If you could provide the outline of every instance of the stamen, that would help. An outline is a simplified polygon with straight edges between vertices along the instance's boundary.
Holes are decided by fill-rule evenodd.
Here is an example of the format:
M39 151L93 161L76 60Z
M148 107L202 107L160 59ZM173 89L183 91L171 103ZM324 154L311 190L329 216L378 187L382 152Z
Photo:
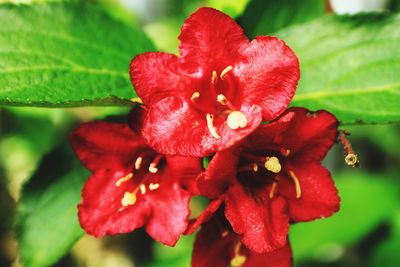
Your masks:
M135 161L135 169L138 170L142 167L141 166L143 159L140 155Z
M358 160L358 156L355 154L349 153L351 154L349 154L345 157L345 161L347 165L354 167L357 166L359 161Z
M255 163L253 163L252 166L254 172L257 172L258 170L258 165Z
M141 184L139 188L140 188L141 193L143 196L146 192L146 188L144 184Z
M125 176L120 178L120 179L117 180L116 185L118 187L123 183L129 180L134 176L132 175L134 174L130 173L129 174Z
M151 164L150 162L149 169L148 167L149 172L153 173L157 173L158 171L158 169L155 163L153 161Z
M125 192L124 196L121 201L122 206L126 207L132 205L134 205L135 204L137 199L135 194L134 193L126 192Z
M149 172L153 173L157 173L158 171L158 170L157 166L159 162L163 156L159 154L154 158L153 162L150 163L149 168L148 167Z
M200 97L200 93L197 91L193 93L191 97L191 101L193 102Z
M266 160L264 164L265 168L269 171L270 171L274 173L278 173L280 172L282 168L278 158L274 156L270 157L266 157Z
M217 73L214 69L212 72L212 74L211 83L214 84L216 83L218 76L217 77Z
M152 191L158 189L160 185L158 183L152 184L154 183L150 183L149 186L149 190Z
M223 237L223 238L227 236L228 236L229 232L228 230L224 230L226 231L222 232L221 237Z
M216 129L213 124L213 122L214 116L211 114L207 113L206 118L207 122L207 126L212 136L216 138L217 139L221 138L220 137L216 131Z
M280 152L283 156L288 157L290 155L291 151L290 149L281 148L280 151Z
M228 101L226 97L222 94L218 94L217 97L217 102L221 104L222 105L227 105Z
M232 66L228 66L221 72L220 77L222 80L223 80L225 76L228 72L232 70L233 67Z
M289 172L290 176L295 184L296 193L296 197L297 199L301 198L301 189L299 180L296 176L293 171L289 170Z
M228 127L234 130L238 129L239 128L243 128L247 126L247 119L245 115L240 111L234 111L230 113L227 119L227 123Z
M276 189L278 184L277 182L273 182L271 188L269 195L269 198L272 199L274 197Z
M241 267L245 262L247 258L244 256L239 254L241 246L241 242L238 242L235 247L234 250L235 256L231 259L230 264L233 267Z

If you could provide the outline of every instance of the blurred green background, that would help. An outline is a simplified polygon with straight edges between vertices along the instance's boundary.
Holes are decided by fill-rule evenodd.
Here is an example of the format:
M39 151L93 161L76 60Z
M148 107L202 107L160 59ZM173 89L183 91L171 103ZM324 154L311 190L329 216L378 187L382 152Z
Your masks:
M335 145L324 163L331 171L339 190L342 201L341 211L330 218L309 223L294 225L291 230L290 237L294 253L295 265L301 267L362 267L393 267L400 266L400 151L400 124L388 124L384 125L342 125L341 128L351 131L350 139L361 160L360 168L351 169L344 164L343 150L340 145ZM16 204L20 199L21 186L30 179L44 156L57 146L65 146L67 133L78 123L115 116L123 116L128 112L127 108L106 107L59 109L31 108L15 108L0 108L0 266L21 266L18 256L16 238L19 229L15 222ZM175 248L166 247L152 241L143 231L139 230L129 235L97 239L84 235L81 239L79 231L76 237L77 242L67 254L50 266L126 267L135 266L166 266L177 267L190 265L191 252L194 236L183 237ZM177 52L179 30L185 18L200 6L213 6L229 14L241 22L241 15L250 1L246 0L210 0L206 1L168 0L129 1L93 0L93 3L101 6L112 16L128 24L140 24L159 50L175 53ZM191 207L197 212L205 205L202 201L194 200ZM63 166L48 166L49 172L57 172ZM43 236L32 234L33 242L40 243ZM72 194L79 199L79 186ZM56 239L59 233L50 233L46 234ZM38 223L46 224L46 221L35 222L30 220L31 225ZM21 4L33 1L13 1ZM74 181L76 185L82 185L83 181ZM48 184L54 183L49 179ZM43 187L47 187L44 180ZM397 7L394 1L392 6Z

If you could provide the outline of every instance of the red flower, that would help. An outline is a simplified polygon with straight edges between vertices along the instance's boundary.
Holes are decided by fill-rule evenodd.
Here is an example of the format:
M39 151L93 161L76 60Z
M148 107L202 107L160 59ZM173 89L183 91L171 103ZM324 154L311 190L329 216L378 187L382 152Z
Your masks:
M199 191L206 196L213 198L221 197L225 204L225 214L236 233L242 236L242 242L250 249L260 253L271 251L285 245L289 222L308 221L323 217L328 217L339 209L340 201L335 187L329 173L320 163L335 141L338 123L333 115L324 111L313 113L301 108L291 108L275 122L261 126L240 145L234 148L216 153L205 171L198 179Z
M202 223L201 230L197 233L192 258L192 267L206 267L210 266L217 267L235 266L250 267L255 267L259 266L268 267L288 267L292 266L292 256L289 242L283 247L274 251L265 253L257 253L248 249L241 244L240 236L234 232L226 219L218 213L212 217L210 217L214 210L219 204L211 201L211 210L209 208L200 216L192 227L191 231L195 230ZM202 224L206 219L209 222Z
M201 8L186 20L181 29L179 50L180 56L159 52L143 53L132 60L130 71L131 79L137 93L149 109L149 113L144 123L143 135L149 144L161 153L202 156L231 146L253 131L262 121L274 119L286 108L294 94L299 76L299 64L294 52L276 37L260 36L250 42L236 22L226 15L212 8Z
M176 156L166 156L159 154L147 146L142 139L125 124L98 121L82 125L70 135L70 141L77 156L86 167L93 172L84 186L82 193L82 202L79 206L79 220L82 227L90 234L99 237L130 232L137 228L144 226L148 234L158 241L171 246L175 244L188 225L187 220L190 212L188 206L190 197L194 190L193 180L201 170L201 164L199 159Z

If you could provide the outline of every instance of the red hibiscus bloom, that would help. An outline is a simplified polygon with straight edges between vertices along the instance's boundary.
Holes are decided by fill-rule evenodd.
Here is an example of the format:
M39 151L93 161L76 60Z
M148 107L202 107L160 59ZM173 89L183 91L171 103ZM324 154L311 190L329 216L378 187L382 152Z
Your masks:
M286 108L294 94L299 77L299 63L293 51L282 41L275 37L261 36L250 42L239 25L228 16L214 9L208 8L201 8L186 20L181 29L179 50L181 56L158 52L144 53L134 58L131 63L130 72L132 82L138 94L150 111L144 122L143 135L149 144L161 153L202 156L231 146L253 131L262 121L274 119Z
M82 202L78 207L80 224L89 234L99 237L130 232L137 228L144 226L148 234L158 241L171 246L175 244L188 225L187 220L190 212L188 207L190 197L193 192L191 183L201 170L201 164L199 159L176 156L166 156L159 154L147 146L139 135L131 130L126 124L112 123L98 121L82 125L70 135L70 141L77 156L86 167L93 172L84 186L82 193Z
M207 266L222 267L230 266L255 267L259 266L268 267L288 267L292 266L292 256L289 242L283 247L267 253L257 253L248 249L241 244L240 236L235 233L227 221L220 212L213 214L219 206L221 202L217 200L211 202L209 206L188 230L192 233L202 223L201 230L197 233L192 258L192 267L209 267Z
M276 121L261 126L240 145L234 148L216 153L205 171L198 179L198 185L201 193L212 198L220 197L225 202L225 215L230 222L234 231L242 237L242 242L250 249L260 253L268 252L285 245L289 222L308 221L323 217L328 217L339 209L340 200L330 174L320 163L335 141L338 123L333 115L324 111L313 113L301 108L291 108Z

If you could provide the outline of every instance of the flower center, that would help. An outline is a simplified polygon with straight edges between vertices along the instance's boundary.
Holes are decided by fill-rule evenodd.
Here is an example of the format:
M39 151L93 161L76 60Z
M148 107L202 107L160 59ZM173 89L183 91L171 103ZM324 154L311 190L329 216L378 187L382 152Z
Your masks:
M302 195L300 182L293 170L285 168L286 159L290 154L290 150L283 148L277 148L278 152L272 150L268 152L269 156L265 156L265 151L259 154L255 154L246 152L242 152L239 162L238 169L238 179L243 185L249 188L258 188L265 184L271 184L268 194L269 198L273 198L278 190L279 180L282 177L286 177L294 183L296 198L299 199Z
M194 107L200 112L205 115L208 129L210 133L214 138L219 139L220 135L218 132L218 127L225 122L229 128L233 130L244 128L249 124L245 114L240 111L231 100L235 100L237 95L235 91L235 81L233 75L229 75L234 67L228 66L222 70L219 77L217 71L213 70L211 74L211 78L209 84L202 90L195 90L190 97L190 101L193 107ZM232 99L228 99L230 95Z
M156 190L160 187L160 184L148 181L154 176L148 174L154 174L158 172L160 166L160 162L163 158L163 155L157 154L154 156L147 155L142 154L137 157L136 158L133 165L132 171L126 175L118 179L115 184L118 187L122 186L123 184L128 182L136 177L142 177L141 181L136 186L133 191L126 191L123 196L121 200L121 207L120 211L129 206L133 205L137 202L139 194L144 195L148 192ZM148 168L142 168L146 164L143 164L147 162Z

